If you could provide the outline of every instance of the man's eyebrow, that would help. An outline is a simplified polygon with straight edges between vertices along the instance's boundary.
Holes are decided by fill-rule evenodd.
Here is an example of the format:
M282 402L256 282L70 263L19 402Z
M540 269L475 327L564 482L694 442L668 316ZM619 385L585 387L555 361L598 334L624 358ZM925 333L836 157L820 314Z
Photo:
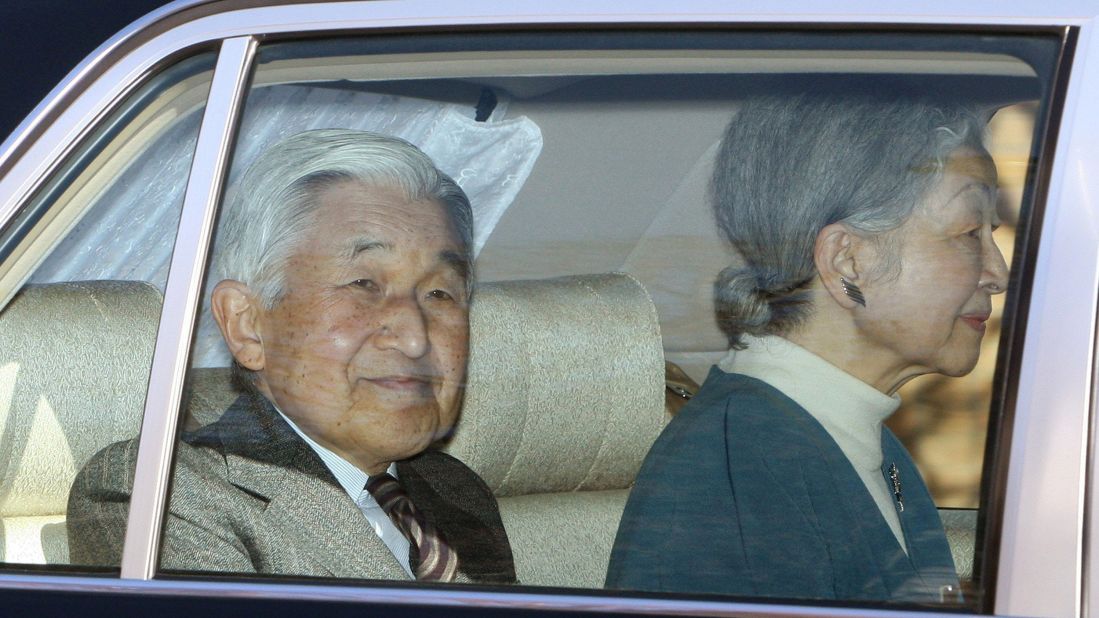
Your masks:
M353 260L360 254L364 252L376 250L381 250L392 251L393 245L389 242L370 239L355 239L349 246L348 250L345 252L344 257L349 260Z
M451 250L444 250L439 253L439 261L450 267L464 280L468 281L470 274L469 262L458 252Z

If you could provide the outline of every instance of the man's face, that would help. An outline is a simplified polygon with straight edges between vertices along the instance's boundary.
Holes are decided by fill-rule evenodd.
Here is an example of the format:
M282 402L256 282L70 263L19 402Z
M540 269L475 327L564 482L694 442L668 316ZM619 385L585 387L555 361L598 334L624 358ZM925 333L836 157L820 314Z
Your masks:
M468 350L468 312L467 279L459 239L441 205L433 201L409 202L400 190L345 181L320 189L313 224L286 263L284 295L272 310L261 310L257 323L263 351L263 368L257 373L259 389L312 438L372 475L383 470L392 462L418 454L452 427L460 405Z

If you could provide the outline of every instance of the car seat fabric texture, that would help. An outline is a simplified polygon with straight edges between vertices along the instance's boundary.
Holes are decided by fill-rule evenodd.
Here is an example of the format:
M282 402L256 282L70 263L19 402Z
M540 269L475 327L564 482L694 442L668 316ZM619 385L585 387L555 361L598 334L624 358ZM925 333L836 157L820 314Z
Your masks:
M663 351L655 307L644 287L630 275L611 273L532 280L516 280L479 285L471 311L471 347L467 390L462 415L446 450L478 472L498 497L502 517L514 552L517 576L524 584L575 587L602 587L612 541L632 483L648 449L666 423Z
M62 564L69 561L64 525L70 484L77 472L96 451L113 441L134 436L139 430L162 301L159 291L144 282L103 280L26 286L0 314L0 457L0 516L3 522L3 561L11 563Z

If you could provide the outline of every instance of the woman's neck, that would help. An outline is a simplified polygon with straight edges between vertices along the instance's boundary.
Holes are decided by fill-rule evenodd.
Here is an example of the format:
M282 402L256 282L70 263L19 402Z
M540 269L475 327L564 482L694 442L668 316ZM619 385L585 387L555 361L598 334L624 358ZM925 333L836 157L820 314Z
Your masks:
M782 336L788 340L806 349L886 395L892 395L904 384L913 378L928 372L925 368L911 365L892 351L870 343L861 336L847 312L832 317L828 309L816 312L799 328Z

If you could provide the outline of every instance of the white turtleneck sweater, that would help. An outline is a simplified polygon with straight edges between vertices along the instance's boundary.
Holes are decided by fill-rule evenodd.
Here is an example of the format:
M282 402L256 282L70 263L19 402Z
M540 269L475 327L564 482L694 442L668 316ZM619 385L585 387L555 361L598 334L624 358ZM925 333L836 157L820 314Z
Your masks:
M743 350L732 350L717 366L725 372L745 375L765 382L783 393L803 408L821 424L856 470L902 548L907 550L892 490L882 473L883 457L881 441L882 424L900 405L899 397L886 395L807 350L783 338L774 336L756 337L746 335L742 338L748 347Z

